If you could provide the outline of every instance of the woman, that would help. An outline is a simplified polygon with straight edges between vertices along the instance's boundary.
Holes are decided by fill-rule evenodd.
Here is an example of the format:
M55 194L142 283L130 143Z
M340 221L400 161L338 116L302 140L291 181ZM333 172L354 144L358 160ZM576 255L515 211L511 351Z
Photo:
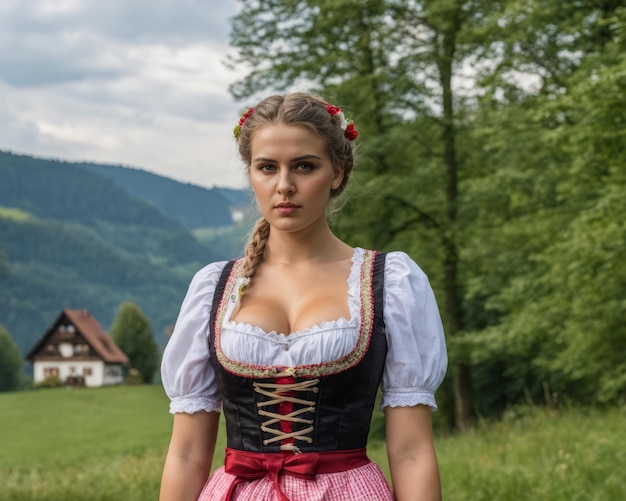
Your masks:
M426 276L404 252L384 254L351 247L331 233L326 217L329 202L343 192L354 166L353 140L357 134L354 125L347 123L340 109L308 94L297 93L267 98L241 116L235 135L261 215L241 261L212 263L197 273L189 288L163 359L162 376L174 416L173 432L163 474L161 500L378 500L390 500L394 497L379 467L367 458L365 449L371 416L378 387L382 383L387 449L395 497L399 500L440 500L441 492L431 424L431 410L436 408L434 393L444 377L447 361L443 333L436 303ZM224 466L217 469L209 480L221 406L225 415L228 441Z

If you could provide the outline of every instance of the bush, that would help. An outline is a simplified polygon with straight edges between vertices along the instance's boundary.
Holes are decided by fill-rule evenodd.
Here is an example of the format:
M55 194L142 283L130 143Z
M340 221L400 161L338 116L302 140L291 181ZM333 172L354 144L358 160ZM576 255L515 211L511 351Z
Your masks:
M125 379L125 383L130 385L141 384L143 383L143 378L139 370L138 370L134 368L130 368L127 374Z
M64 386L63 381L59 377L55 376L50 376L41 381L33 384L33 389L55 388Z
M9 333L4 327L0 326L0 392L5 391L15 391L19 389L23 382L22 359L19 348Z

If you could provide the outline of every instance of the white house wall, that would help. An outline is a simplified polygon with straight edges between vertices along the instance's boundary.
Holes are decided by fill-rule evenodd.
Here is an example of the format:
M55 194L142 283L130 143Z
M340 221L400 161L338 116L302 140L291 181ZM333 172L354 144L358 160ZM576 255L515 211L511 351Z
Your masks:
M84 377L86 387L97 387L110 384L117 384L124 381L121 377L114 379L105 375L105 365L103 361L35 361L33 365L33 375L35 383L43 382L45 378L44 374L47 368L53 369L57 367L59 374L59 378L63 383L70 376L80 376ZM85 374L85 369L91 369L91 374Z

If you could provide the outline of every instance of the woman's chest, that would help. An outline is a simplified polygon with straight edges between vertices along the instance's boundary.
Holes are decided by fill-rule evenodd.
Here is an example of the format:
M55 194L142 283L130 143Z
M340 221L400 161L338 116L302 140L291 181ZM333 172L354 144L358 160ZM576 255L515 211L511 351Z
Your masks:
M277 272L271 269L262 272L255 276L243 297L240 309L229 319L239 323L253 325L265 332L275 332L287 335L302 331L325 322L350 317L348 276L352 273L348 262L341 266L331 267L323 267L314 271L310 270L284 270Z
M356 249L353 264L346 286L347 290L340 302L347 305L347 314L329 319L327 315L319 321L311 319L303 329L290 330L287 336L271 326L263 328L254 317L251 322L243 322L238 315L231 321L231 313L236 310L238 289L245 282L240 273L240 262L236 262L231 269L227 268L223 274L224 288L215 301L211 333L209 343L216 363L231 373L252 377L266 377L277 374L276 369L293 368L299 373L315 376L339 372L352 366L362 358L367 350L375 318L373 305L374 291L383 288L376 289L373 284L375 253Z
M247 364L266 367L297 367L306 365L327 363L342 358L354 349L359 339L359 324L358 319L341 319L325 322L301 331L295 332L287 336L273 332L265 332L257 327L246 324L228 323L222 327L220 339L220 347L222 352L228 359Z

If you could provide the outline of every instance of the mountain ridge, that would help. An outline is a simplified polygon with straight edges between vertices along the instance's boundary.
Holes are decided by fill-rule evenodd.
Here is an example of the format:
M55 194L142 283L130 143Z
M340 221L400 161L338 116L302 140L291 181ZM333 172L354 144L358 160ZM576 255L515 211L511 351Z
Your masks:
M239 197L244 198L246 193L228 189L230 200L217 189L206 189L192 185L198 196L183 210L170 212L167 204L152 192L151 199L140 196L122 182L112 179L124 167L45 159L0 151L0 323L8 329L24 355L63 308L88 309L107 331L121 302L133 301L142 309L150 321L158 343L163 345L166 340L164 329L174 323L190 279L197 270L212 261L235 258L223 253L225 247L199 241L190 229L190 220L185 218L191 212L201 213L218 204L220 218L197 218L196 224L215 224L202 227L204 231L219 233L233 225L231 214ZM183 198L188 185L164 178L156 183L171 187L170 196ZM155 175L139 170L131 176L135 185L155 183ZM97 169L84 165L100 165Z

